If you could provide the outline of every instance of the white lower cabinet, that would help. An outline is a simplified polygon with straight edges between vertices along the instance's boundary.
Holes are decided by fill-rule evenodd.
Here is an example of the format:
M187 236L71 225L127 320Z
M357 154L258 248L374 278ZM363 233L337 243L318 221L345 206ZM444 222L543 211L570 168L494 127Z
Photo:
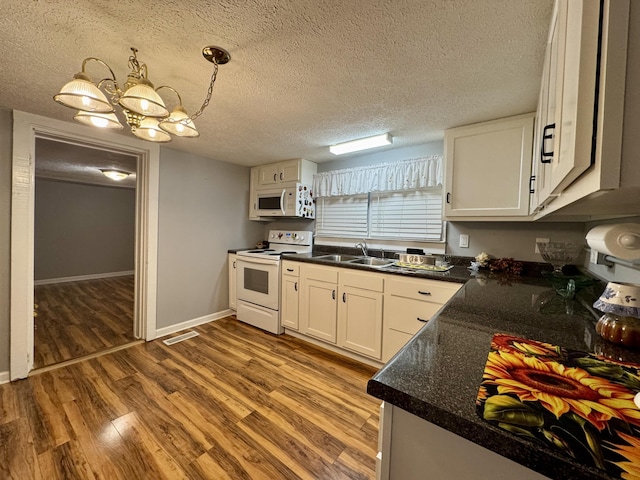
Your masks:
M377 480L410 480L441 479L474 480L480 478L492 479L549 480L547 477L451 432L390 404L385 402L382 410L379 440L379 452L377 458Z
M388 276L385 286L383 342L382 362L386 362L404 346L461 287L461 284L423 279L410 279L397 276Z
M340 301L338 305L338 346L375 359L380 360L382 349L383 299L383 290L384 280L382 275L345 270L341 270L339 283Z
M237 279L236 261L237 255L229 253L228 256L228 266L229 288L229 309L236 311L237 307L237 296L236 277Z
M285 261L282 268L281 285L281 323L283 327L322 341L341 349L378 362L386 362L401 349L440 308L461 288L461 284L427 279L419 279L368 271Z
M300 277L302 289L300 300L300 332L318 339L335 344L337 339L337 306L338 272L337 268L303 264L300 270Z
M281 270L282 274L281 281L281 325L286 328L298 331L299 327L299 273L300 271L299 264L288 261L283 261Z

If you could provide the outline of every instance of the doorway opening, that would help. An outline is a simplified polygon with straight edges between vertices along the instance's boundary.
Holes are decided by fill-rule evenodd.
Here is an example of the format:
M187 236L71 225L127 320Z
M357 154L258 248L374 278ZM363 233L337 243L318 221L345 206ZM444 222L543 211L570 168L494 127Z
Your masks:
M135 339L153 340L156 336L156 310L159 155L159 149L157 145L109 132L97 132L92 128L20 112L14 110L13 141L11 227L10 380L26 377L34 366L34 278L35 176L36 141L45 140L64 143L73 146L99 150L134 157L136 161L135 226L133 325L133 335Z
M135 284L135 239L137 156L37 137L35 148L34 264L34 370L105 351L134 342ZM122 172L123 178L114 179L104 175L103 171Z

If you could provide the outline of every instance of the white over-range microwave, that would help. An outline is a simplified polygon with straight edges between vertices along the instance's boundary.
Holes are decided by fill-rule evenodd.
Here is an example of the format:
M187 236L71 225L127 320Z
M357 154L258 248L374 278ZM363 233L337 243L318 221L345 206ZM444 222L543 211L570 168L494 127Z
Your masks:
M295 184L295 186L258 190L256 193L257 212L259 216L266 216L315 218L315 200L309 185L301 184Z

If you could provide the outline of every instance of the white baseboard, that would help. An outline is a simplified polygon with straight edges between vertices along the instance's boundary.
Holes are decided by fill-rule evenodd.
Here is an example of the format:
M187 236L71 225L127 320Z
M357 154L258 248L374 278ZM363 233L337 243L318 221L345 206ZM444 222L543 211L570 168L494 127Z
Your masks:
M55 278L49 279L34 280L34 285L40 285L71 282L89 280L122 276L134 275L135 271L133 270L129 271L113 272L76 276Z
M5 372L0 372L0 384L9 383L10 379L10 372L8 371L3 371Z
M156 338L158 338L172 334L185 329L190 328L226 317L235 313L232 309L227 309L222 311L214 313L190 320L166 327L161 328L156 330Z

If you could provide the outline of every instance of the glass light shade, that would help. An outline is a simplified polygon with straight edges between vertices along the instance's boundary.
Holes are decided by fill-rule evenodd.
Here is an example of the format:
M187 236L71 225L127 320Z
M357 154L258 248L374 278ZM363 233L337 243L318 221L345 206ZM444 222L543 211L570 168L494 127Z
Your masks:
M162 99L154 89L151 83L142 79L139 83L127 89L120 99L119 104L125 108L146 117L157 117L162 118L168 116L169 112Z
M101 169L101 172L107 177L111 179L116 181L120 181L130 176L132 174L130 173L118 170L108 169Z
M53 97L55 101L65 106L83 111L103 113L109 113L115 110L102 91L99 90L97 86L93 84L88 76L82 73L74 75L74 79L63 86L58 94Z
M171 114L168 118L163 120L159 123L159 127L165 131L174 135L184 137L198 137L199 133L196 128L193 122L190 120L188 115L182 106L177 106L171 113Z
M123 125L119 121L115 114L116 113L101 113L80 111L74 116L74 120L87 125L110 129L123 129Z
M169 134L158 127L158 119L154 118L146 118L141 121L140 126L132 130L132 133L139 138L149 141L156 142L168 142L172 140Z
M330 146L329 148L331 153L335 155L339 155L367 149L379 147L392 144L393 140L389 133L388 133L346 142Z

